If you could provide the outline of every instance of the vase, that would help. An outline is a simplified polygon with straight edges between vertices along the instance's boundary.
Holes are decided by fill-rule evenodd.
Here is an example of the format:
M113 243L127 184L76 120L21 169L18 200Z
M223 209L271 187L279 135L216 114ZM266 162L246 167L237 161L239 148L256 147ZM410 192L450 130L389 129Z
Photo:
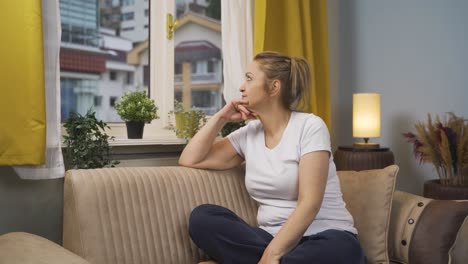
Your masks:
M143 135L144 128L145 124L144 122L134 121L127 121L126 123L127 133L128 139L142 139Z
M190 139L197 133L199 129L202 124L204 117L204 113L201 117L200 111L191 110L193 111L179 112L175 113L176 127L176 136L180 138Z
M424 183L424 192L423 196L427 198L442 200L468 200L468 186L457 186L445 185L441 184L440 180L429 180Z

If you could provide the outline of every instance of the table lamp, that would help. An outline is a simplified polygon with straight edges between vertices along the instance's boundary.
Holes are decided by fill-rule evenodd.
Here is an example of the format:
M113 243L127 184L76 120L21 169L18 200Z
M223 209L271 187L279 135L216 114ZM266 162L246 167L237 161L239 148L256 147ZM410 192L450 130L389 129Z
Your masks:
M376 93L357 93L353 95L353 137L359 138L363 138L365 142L357 142L353 144L353 147L366 148L379 148L379 144L369 142L369 138L380 137L380 94Z

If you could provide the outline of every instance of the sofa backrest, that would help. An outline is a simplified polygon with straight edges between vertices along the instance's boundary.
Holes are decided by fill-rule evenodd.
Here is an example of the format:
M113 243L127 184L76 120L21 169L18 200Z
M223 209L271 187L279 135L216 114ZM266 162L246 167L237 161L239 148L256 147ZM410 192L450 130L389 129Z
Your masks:
M192 209L198 205L205 203L219 204L232 210L253 226L256 222L257 205L248 195L244 186L244 171L240 168L221 172L175 167L158 167L156 168L121 168L82 170L71 170L66 173L64 192L64 206L63 241L64 247L81 256L92 263L101 264L127 264L172 263L178 264L187 263L196 263L201 253L191 241L188 234L188 218Z
M191 263L196 263L202 254L191 241L188 234L188 220L191 210L200 204L209 203L221 205L231 209L250 224L256 225L257 204L249 197L244 185L244 170L240 167L225 171L213 171L192 169L181 167L148 167L146 168L117 168L68 171L65 178L64 197L64 222L63 239L64 247L81 256L92 263L106 264ZM387 242L388 226L395 176L398 170L398 166L391 166L383 170L359 172L339 172L343 195L348 208L353 216L359 233L359 238L370 263L388 263Z

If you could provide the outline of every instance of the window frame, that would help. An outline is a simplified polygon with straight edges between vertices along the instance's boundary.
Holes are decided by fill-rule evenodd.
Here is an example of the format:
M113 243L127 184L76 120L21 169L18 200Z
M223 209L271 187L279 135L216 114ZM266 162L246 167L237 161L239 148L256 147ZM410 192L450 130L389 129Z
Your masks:
M150 26L149 35L149 48L150 84L149 82L150 97L155 100L156 104L159 108L158 113L161 119L155 120L150 124L150 128L157 127L162 128L166 126L168 122L168 113L174 109L173 103L174 99L174 38L169 40L166 36L167 13L175 15L175 0L167 0L158 2L157 8L153 1L149 1L149 8L150 12L149 19ZM171 89L166 88L171 86ZM156 84L155 80L158 80Z
M149 1L149 34L148 38L149 42L149 84L148 86L150 98L154 100L157 107L159 119L153 120L150 124L146 124L142 140L131 140L127 139L127 133L125 127L125 123L112 123L108 124L111 129L108 134L115 137L117 141L110 145L125 145L170 144L186 144L185 140L177 138L174 132L166 128L169 122L168 113L174 109L174 66L166 67L169 65L174 65L174 38L170 39L166 39L166 19L168 12L174 16L175 6L175 0L167 0L163 1L157 1L157 6L155 1Z

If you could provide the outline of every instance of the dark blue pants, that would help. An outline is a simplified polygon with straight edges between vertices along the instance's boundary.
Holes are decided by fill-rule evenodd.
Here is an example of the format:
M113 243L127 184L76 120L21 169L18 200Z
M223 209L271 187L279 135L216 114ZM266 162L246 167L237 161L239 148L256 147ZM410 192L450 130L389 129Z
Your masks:
M225 264L257 264L261 258L265 249L273 238L273 236L261 228L250 226L233 212L226 208L220 206L208 204L204 204L195 208L191 214L189 222L189 234L196 245L217 262ZM287 264L291 263L298 264L304 263L329 264L362 264L366 263L365 257L358 241L355 235L349 232L330 229L310 236L303 237L295 248L287 254L281 258L281 264Z

